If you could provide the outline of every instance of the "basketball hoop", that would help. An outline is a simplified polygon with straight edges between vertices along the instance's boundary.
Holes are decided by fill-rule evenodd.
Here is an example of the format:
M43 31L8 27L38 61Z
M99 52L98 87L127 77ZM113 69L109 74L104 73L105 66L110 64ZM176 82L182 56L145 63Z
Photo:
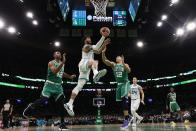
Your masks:
M95 9L95 13L94 14L98 17L106 17L106 8L109 0L90 0L90 1L93 5Z

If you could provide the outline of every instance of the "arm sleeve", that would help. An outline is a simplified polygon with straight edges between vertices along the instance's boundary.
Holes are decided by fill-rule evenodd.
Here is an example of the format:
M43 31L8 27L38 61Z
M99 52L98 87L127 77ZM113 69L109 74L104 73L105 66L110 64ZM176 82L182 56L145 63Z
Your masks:
M103 35L101 38L97 43L97 44L92 46L92 49L95 50L99 51L99 50L103 44L103 43L105 39L105 37Z

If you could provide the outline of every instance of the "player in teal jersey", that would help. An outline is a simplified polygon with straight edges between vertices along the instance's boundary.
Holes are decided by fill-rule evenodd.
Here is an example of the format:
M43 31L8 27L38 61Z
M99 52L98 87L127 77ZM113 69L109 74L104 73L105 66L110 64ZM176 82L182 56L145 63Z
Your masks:
M125 117L124 123L123 124L121 128L121 129L125 129L128 128L129 124L129 123L131 119L129 116L128 111L129 108L127 103L129 92L130 86L130 82L128 78L128 73L132 72L129 66L129 65L124 62L124 56L117 56L116 59L116 63L114 62L109 61L106 57L105 53L106 51L106 46L105 48L102 52L102 59L104 63L108 66L110 66L113 70L114 75L117 83L116 94L116 101L122 101L123 112Z
M43 88L40 99L38 99L34 102L28 105L28 107L24 110L23 115L24 117L28 118L32 118L36 117L36 114L34 112L38 110L49 98L53 97L55 100L59 110L58 112L61 117L61 124L59 129L62 130L68 129L66 128L64 121L64 117L63 117L66 110L64 106L65 105L64 98L65 100L62 85L62 79L63 77L71 79L73 79L77 76L75 75L70 75L64 72L64 65L66 60L65 55L66 54L63 54L63 58L61 62L61 53L57 51L58 52L54 52L53 57L54 55L54 60L50 61L48 65L47 78L47 79Z
M173 113L175 116L176 112L181 118L182 121L182 113L178 104L176 100L176 93L174 92L174 88L172 87L170 88L170 92L167 96L168 101L169 99L169 104L171 116ZM168 105L167 103L166 108L168 111Z

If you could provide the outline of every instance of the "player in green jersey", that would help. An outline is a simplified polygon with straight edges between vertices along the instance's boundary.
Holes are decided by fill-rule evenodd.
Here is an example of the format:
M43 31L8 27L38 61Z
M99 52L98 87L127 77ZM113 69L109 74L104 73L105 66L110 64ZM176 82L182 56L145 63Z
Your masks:
M175 116L176 112L181 118L182 121L182 113L178 104L176 100L176 92L175 94L174 89L172 86L170 89L170 93L167 95L168 101L169 99L169 104L171 116L173 113ZM168 105L167 103L166 108L168 111Z
M71 79L73 79L77 76L75 75L70 75L64 72L64 65L66 61L65 54L63 54L62 62L61 59L61 53L57 51L58 52L54 52L53 57L54 55L54 60L50 61L48 64L47 79L43 88L40 99L38 99L34 102L29 104L27 108L24 110L23 115L24 117L28 118L32 118L36 117L34 112L38 110L49 98L53 97L55 100L59 110L58 112L61 117L61 125L59 129L62 130L68 129L66 128L64 121L64 117L63 117L66 110L64 106L65 105L64 98L65 100L62 85L62 79L63 77Z
M117 56L116 59L116 63L114 62L109 61L106 57L105 53L106 51L106 46L102 52L102 59L104 63L108 66L110 66L113 70L114 75L117 83L116 94L116 101L122 101L123 112L125 117L124 123L123 124L121 128L121 129L125 129L128 128L130 120L131 120L129 116L128 111L129 108L127 102L128 97L129 93L130 86L130 82L128 78L128 73L132 72L129 66L129 65L124 62L124 56Z

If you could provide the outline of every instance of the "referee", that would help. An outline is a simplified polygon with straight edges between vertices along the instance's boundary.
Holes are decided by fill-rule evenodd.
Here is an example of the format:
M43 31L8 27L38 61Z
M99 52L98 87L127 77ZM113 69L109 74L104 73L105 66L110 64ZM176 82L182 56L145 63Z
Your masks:
M13 106L10 104L10 100L8 99L7 98L6 102L1 110L0 114L1 113L2 116L3 114L3 129L8 128L8 123L10 119L11 121L10 117L11 118L13 110Z

